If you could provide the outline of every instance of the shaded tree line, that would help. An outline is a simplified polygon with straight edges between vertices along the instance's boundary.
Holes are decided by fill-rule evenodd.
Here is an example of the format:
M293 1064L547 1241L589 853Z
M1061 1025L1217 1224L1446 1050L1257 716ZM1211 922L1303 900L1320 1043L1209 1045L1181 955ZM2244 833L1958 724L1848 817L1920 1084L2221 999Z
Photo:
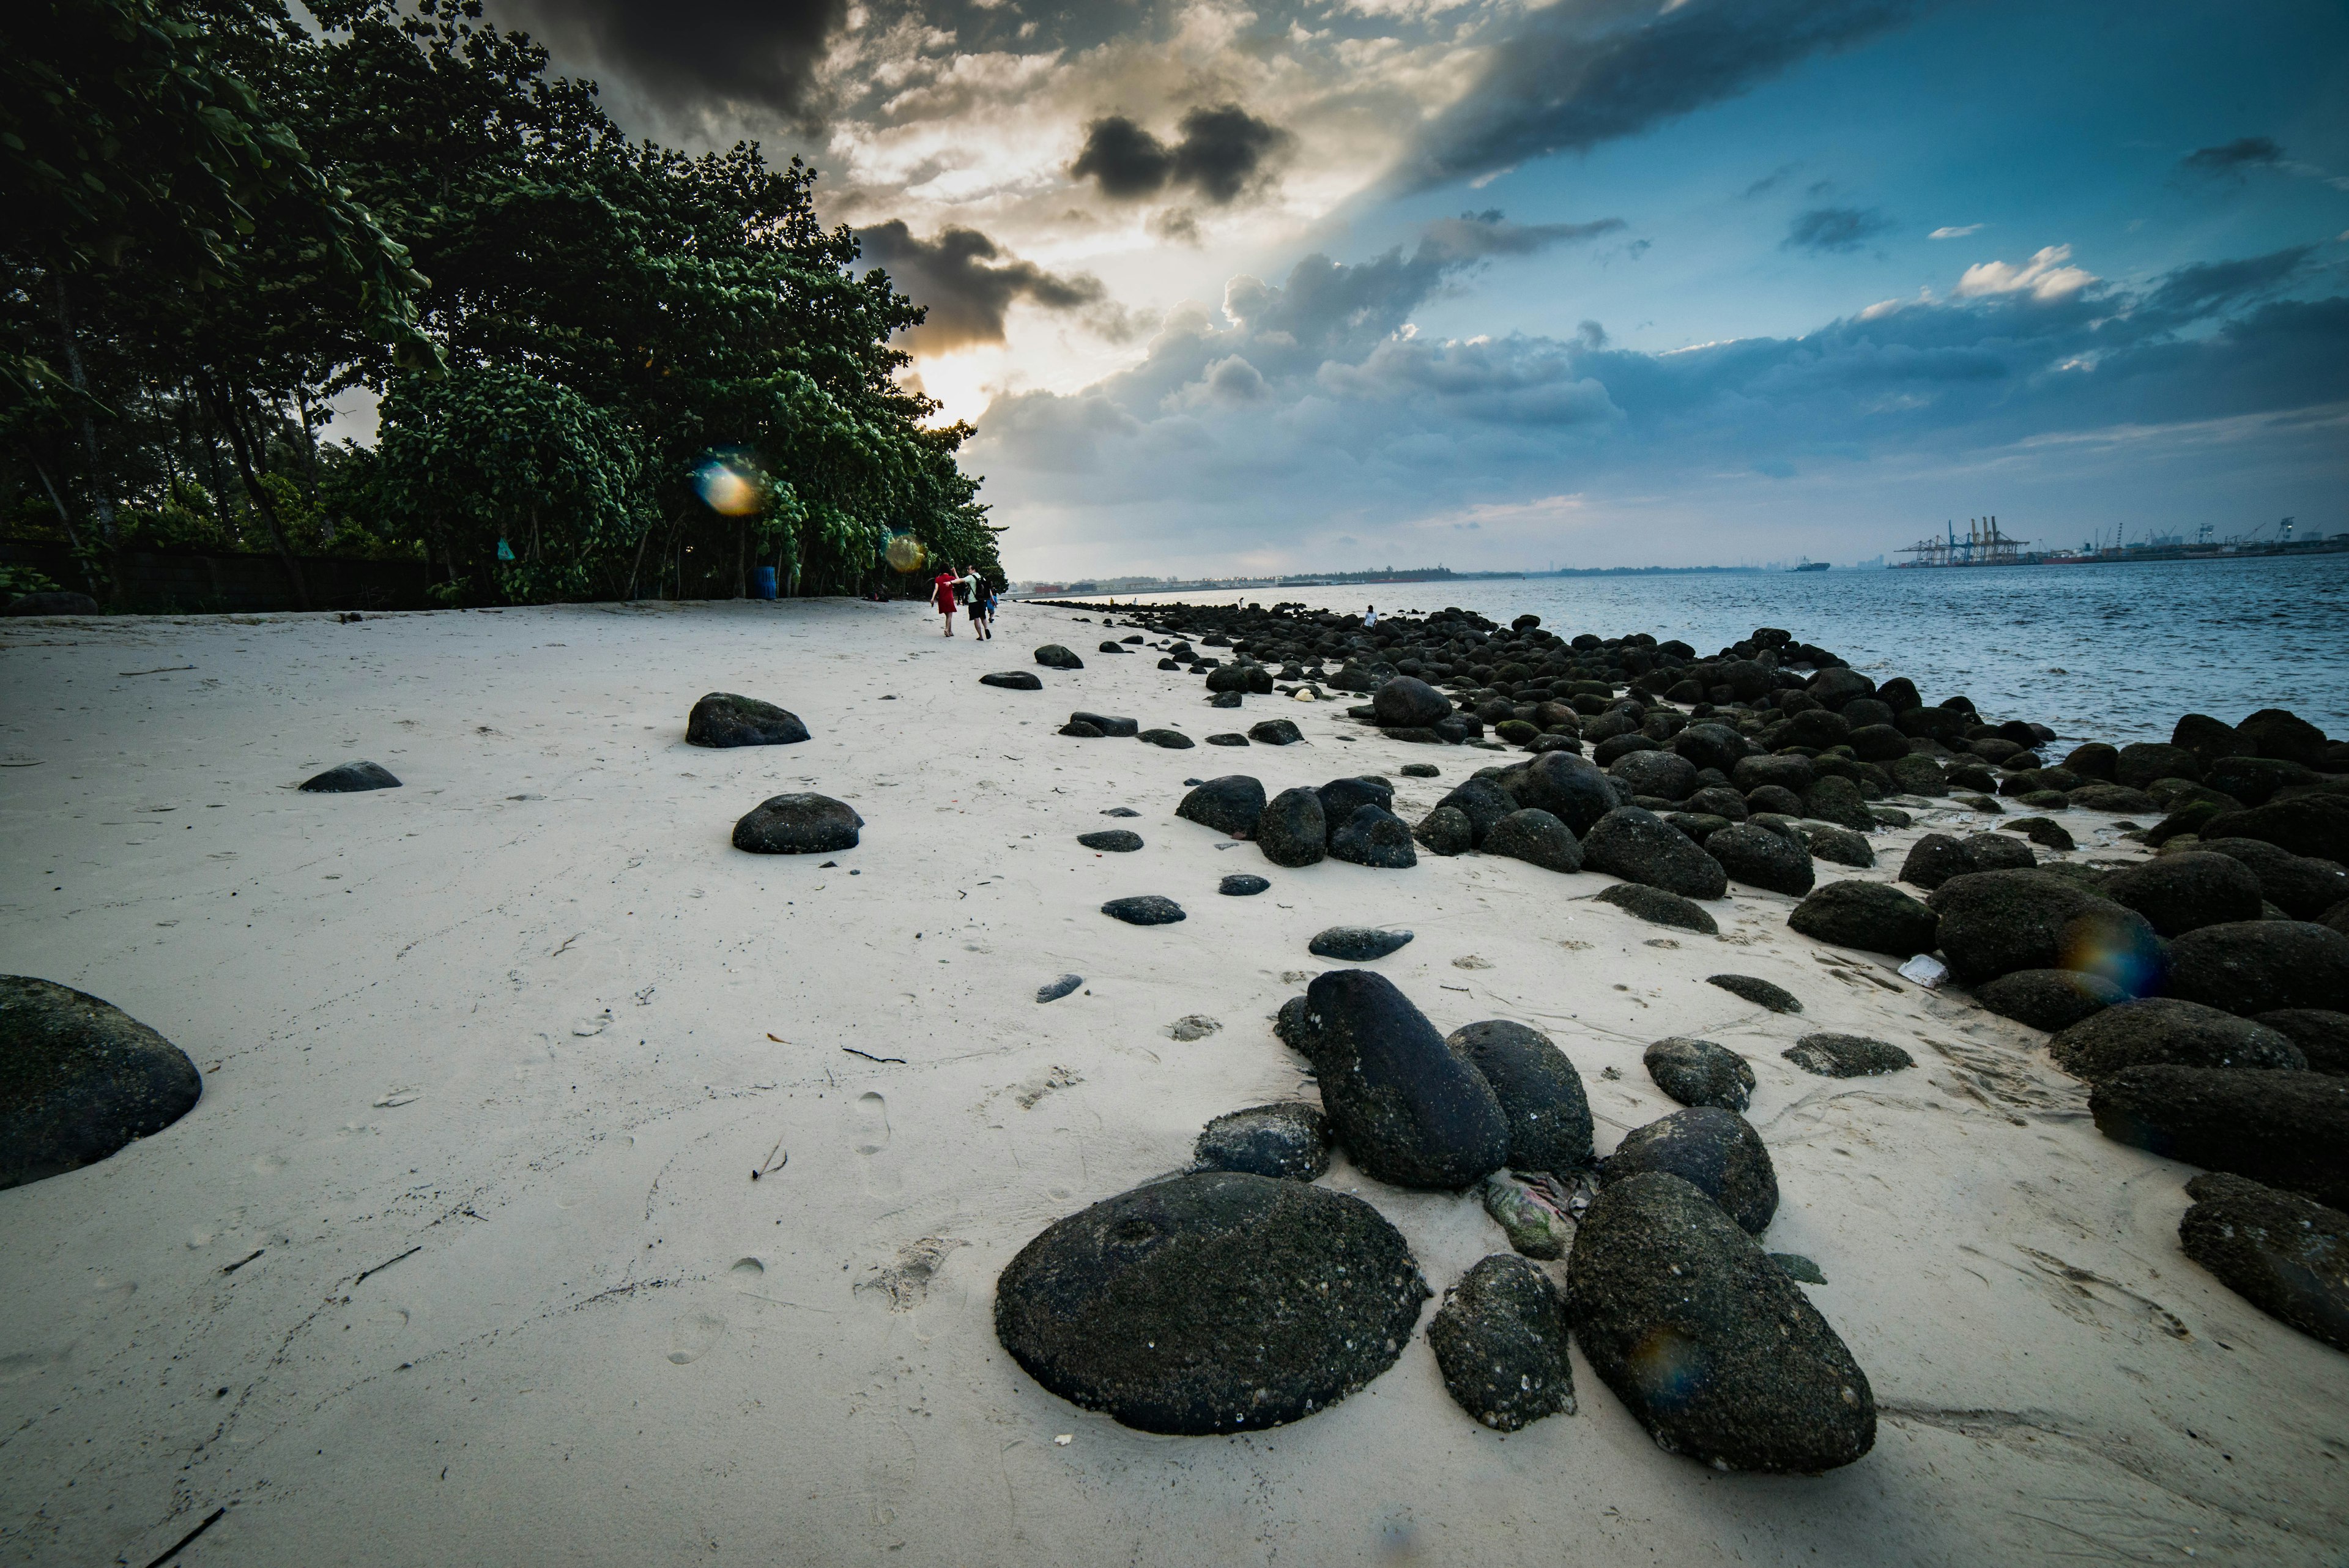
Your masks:
M771 167L754 144L696 157L624 136L601 110L593 84L550 77L541 47L483 23L479 0L311 0L305 27L276 0L26 0L0 21L0 157L12 218L0 244L0 531L69 541L101 592L121 551L161 547L264 550L280 555L301 598L299 556L326 553L427 559L450 603L742 594L756 565L776 567L783 593L856 592L895 579L885 558L951 560L999 575L993 529L956 456L968 428L925 425L936 405L897 384L905 358L891 342L924 317L879 268L858 271L855 235L815 218L812 169ZM378 444L321 441L330 403L358 387L378 398Z

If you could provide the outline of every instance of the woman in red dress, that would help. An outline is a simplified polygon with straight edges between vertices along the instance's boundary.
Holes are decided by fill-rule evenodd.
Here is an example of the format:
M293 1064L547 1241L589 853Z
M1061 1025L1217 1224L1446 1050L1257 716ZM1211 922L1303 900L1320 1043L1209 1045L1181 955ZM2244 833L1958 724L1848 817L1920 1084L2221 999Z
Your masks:
M944 635L950 638L954 635L952 624L957 607L956 585L957 576L952 570L941 570L933 582L933 602L943 617Z

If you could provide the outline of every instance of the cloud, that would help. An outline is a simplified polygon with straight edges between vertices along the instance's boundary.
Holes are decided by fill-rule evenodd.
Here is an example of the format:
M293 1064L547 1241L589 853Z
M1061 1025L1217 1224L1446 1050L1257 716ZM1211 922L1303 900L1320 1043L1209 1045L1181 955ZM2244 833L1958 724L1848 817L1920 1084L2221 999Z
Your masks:
M1495 47L1478 81L1426 124L1406 177L1420 185L1485 174L1560 151L1585 151L1742 93L1816 54L1849 47L1899 24L1920 8L1915 0L1711 0L1657 10L1636 0L1597 0L1596 5L1561 2L1530 13L1522 30Z
M1965 269L1954 292L1960 299L2023 293L2043 303L2068 297L2100 281L2094 275L2068 264L2072 254L2070 245L2044 247L2021 265L1998 261L1978 264Z
M2297 277L2315 245L2300 245L2250 258L2185 265L2169 272L2146 299L2144 309L2162 317L2189 321L2220 308L2271 295Z
M652 5L635 0L495 0L494 19L501 26L526 30L564 57L625 76L631 88L668 116L699 120L737 116L746 110L806 128L818 118L818 75L829 41L848 19L848 0L688 0Z
M1508 222L1498 209L1475 213L1463 213L1458 219L1435 220L1423 229L1423 242L1447 261L1463 261L1494 255L1531 255L1557 244L1585 241L1626 228L1623 219L1610 217L1585 223L1520 225Z
M1770 173L1756 180L1741 192L1741 199L1754 199L1778 188L1801 166L1795 163L1786 163L1781 165Z
M1939 241L1968 237L1981 231L1987 225L1978 223L1961 226L1946 226L1936 228L1930 233L1929 239Z
M2219 145L2199 149L2181 160L2176 168L2178 174L2213 180L2240 180L2252 170L2280 166L2284 161L2284 150L2271 138L2253 135Z
M934 353L1004 340L1006 314L1014 303L1023 299L1051 311L1110 310L1102 284L1088 275L1059 275L1009 255L983 232L949 225L928 242L915 237L905 222L894 220L857 229L863 260L885 269L897 288L928 311L924 323L906 335L916 348ZM1103 317L1103 325L1114 328L1114 317Z
M1354 264L1310 256L1277 284L1235 277L1219 312L1195 305L1173 316L1141 363L1075 394L999 398L980 421L972 460L989 473L988 497L1022 518L1023 545L1082 555L1110 536L1122 560L1205 560L1246 549L1308 567L1348 536L1374 550L1435 518L1483 517L1493 548L1540 559L1565 528L1597 530L1585 542L1620 561L1670 558L1672 542L1651 529L1608 527L1631 511L1682 504L1701 514L1732 504L1737 476L1768 475L1794 487L1786 504L1868 492L1894 473L2000 467L2002 483L2080 484L2087 452L2104 452L2136 478L2186 447L2170 431L2230 429L2226 472L2256 472L2285 442L2312 477L2340 469L2317 454L2349 409L2349 300L2279 297L2310 272L2307 248L2177 269L2132 292L2100 283L2058 245L2021 263L1971 267L1955 294L1843 317L1799 337L1732 339L1661 354L1616 348L1594 322L1569 337L1433 337L1410 329L1411 313L1464 266L1425 244ZM1570 516L1533 506L1564 492L1588 501ZM1868 503L1879 529L1883 509L1914 503L1878 488ZM1698 559L1737 554L1711 534Z
M1129 118L1116 114L1093 120L1087 126L1083 147L1067 172L1074 179L1093 179L1104 194L1117 200L1144 200L1174 186L1188 186L1214 204L1227 205L1268 176L1270 165L1294 142L1290 133L1232 104L1189 109L1180 121L1180 138L1170 146Z
M1786 237L1781 242L1781 249L1806 251L1815 254L1855 252L1869 239L1891 228L1891 221L1878 211L1840 207L1826 207L1806 210L1792 219Z

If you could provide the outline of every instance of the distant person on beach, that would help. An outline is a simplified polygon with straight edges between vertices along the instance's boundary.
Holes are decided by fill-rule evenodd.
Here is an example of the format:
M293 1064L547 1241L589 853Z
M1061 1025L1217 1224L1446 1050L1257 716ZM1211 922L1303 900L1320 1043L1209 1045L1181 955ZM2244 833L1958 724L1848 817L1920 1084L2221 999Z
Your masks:
M997 601L995 592L985 576L976 576L971 590L968 613L974 636L983 640L991 639L991 624Z
M956 576L951 570L942 569L933 581L933 603L943 617L944 636L953 637L953 619L957 607Z
M1374 604L1367 607L1364 620L1365 628L1371 627L1377 625L1378 616Z

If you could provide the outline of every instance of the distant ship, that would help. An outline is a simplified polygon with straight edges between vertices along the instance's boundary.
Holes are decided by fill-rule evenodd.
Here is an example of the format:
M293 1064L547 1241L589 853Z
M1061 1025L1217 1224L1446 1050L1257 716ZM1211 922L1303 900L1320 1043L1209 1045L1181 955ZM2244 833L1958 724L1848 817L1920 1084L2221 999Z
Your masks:
M1826 562L1813 562L1806 559L1790 570L1796 572L1807 572L1825 571L1829 569L1830 564Z

